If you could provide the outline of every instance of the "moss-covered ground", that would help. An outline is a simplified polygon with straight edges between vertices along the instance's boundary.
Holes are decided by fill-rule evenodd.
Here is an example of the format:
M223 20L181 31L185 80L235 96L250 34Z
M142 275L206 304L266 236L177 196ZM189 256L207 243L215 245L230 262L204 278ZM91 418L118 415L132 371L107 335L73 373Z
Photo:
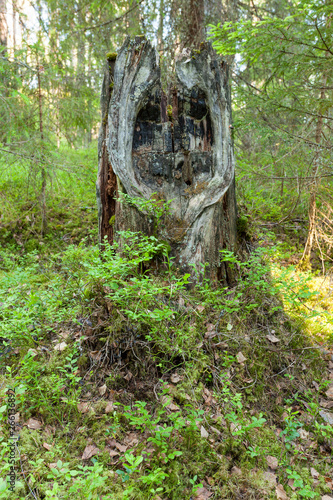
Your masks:
M60 150L58 170L50 174L47 201L48 231L43 238L40 233L41 221L38 182L22 165L2 176L0 188L0 448L1 466L0 499L134 499L143 500L332 498L333 386L332 281L330 271L299 272L296 267L300 246L295 230L267 225L268 215L261 221L256 206L247 205L249 194L240 183L239 254L225 252L220 256L233 268L234 282L230 287L208 282L201 276L197 283L168 264L166 248L156 239L127 233L127 250L121 256L109 247L101 260L97 244L97 213L95 201L96 145L85 151ZM149 269L149 259L156 258L159 265ZM14 478L15 488L10 489L9 476ZM144 262L147 273L138 272Z

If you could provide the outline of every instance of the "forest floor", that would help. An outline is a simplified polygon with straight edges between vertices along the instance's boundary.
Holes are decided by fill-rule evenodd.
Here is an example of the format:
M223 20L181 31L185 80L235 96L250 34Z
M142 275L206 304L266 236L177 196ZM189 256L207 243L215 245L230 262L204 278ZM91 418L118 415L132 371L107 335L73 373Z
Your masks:
M234 270L233 286L211 284L204 279L194 285L162 256L160 241L134 234L128 235L128 249L121 257L108 247L101 261L97 244L97 213L95 199L96 145L85 151L61 150L68 168L53 175L47 203L48 232L40 237L40 207L32 175L27 185L27 172L22 166L2 177L0 188L0 452L1 462L0 499L135 499L176 500L333 498L333 300L333 277L327 262L325 274L315 253L312 272L301 272L296 268L306 233L306 218L276 225L267 208L265 220L248 204L242 185L238 195L241 225L238 255L225 252L222 256ZM155 256L160 264L141 274L140 267ZM14 487L5 479L9 474Z

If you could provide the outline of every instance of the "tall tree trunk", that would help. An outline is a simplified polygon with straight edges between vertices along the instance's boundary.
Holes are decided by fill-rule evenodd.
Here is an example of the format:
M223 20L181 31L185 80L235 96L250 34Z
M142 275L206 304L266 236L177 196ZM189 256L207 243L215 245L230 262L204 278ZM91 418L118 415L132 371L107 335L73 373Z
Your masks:
M0 0L0 56L6 57L7 55L8 34L7 17L7 5L6 0ZM5 125L8 119L8 110L3 108L0 111L0 121L1 125L0 136L0 141L6 144L7 142L7 127L3 125ZM8 88L8 78L4 73L1 77L1 81L3 97L7 97L9 89Z
M38 52L37 54L37 71L38 93L39 121L39 126L41 146L40 145L42 163L41 164L41 177L42 181L41 190L41 210L42 218L41 231L41 235L44 236L47 228L46 205L46 171L44 163L43 163L45 158L44 151L44 140L43 117L43 107L42 100L43 98L41 84L41 74L42 68L39 62Z
M160 52L163 51L164 45L164 35L163 37L164 31L164 0L159 0L159 25L157 34L158 40L158 49Z
M5 48L7 47L8 40L8 36L7 15L7 0L0 0L0 45ZM0 48L0 52L5 49Z
M182 14L177 24L180 22L177 31L179 30L182 35L182 42L181 44L182 48L199 48L201 42L205 41L205 5L204 0L182 0Z
M310 269L311 267L310 258L316 234L316 221L317 207L316 203L318 191L320 183L320 169L321 155L320 146L323 130L323 117L320 110L320 115L318 118L316 126L315 141L318 146L315 154L314 165L312 171L312 177L313 177L310 189L309 212L308 210L309 226L308 233L303 254L298 265L300 269ZM327 74L324 74L322 84L322 88L320 94L320 102L324 104L325 96L325 90L327 83ZM326 52L326 58L330 55Z
M190 9L190 13L189 19L190 23L189 25L188 42L188 46L191 47L199 46L201 42L203 42L205 38L204 25L204 0L190 0L189 5Z
M16 0L12 0L13 16L13 54L15 57L16 45L16 23L17 5Z

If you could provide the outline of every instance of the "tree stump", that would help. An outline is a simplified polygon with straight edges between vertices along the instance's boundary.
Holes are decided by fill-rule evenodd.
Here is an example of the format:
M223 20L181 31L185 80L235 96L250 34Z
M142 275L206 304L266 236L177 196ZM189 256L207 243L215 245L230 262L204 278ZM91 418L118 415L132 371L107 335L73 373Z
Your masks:
M204 263L209 263L206 275L213 279L228 279L228 272L221 260L220 249L234 250L236 241L235 167L231 129L231 105L227 65L219 60L209 43L201 44L201 50L185 51L175 63L176 83L167 96L162 89L158 53L146 39L137 36L133 41L127 39L117 55L110 55L104 77L101 99L102 117L99 139L99 166L97 184L97 196L99 212L99 235L101 244L106 236L111 245L117 238L117 231L123 230L140 231L149 235L153 234L154 228L151 218L133 206L119 202L119 192L148 200L153 197L170 202L171 216L163 231L163 240L167 240L171 248L171 255L180 269L193 273L193 266L199 270Z

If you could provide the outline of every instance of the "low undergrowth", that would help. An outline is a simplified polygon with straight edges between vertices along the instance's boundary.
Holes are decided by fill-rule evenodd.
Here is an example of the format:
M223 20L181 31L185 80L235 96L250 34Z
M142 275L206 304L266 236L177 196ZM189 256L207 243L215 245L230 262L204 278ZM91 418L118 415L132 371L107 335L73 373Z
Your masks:
M164 238L158 238L158 227L168 209L155 200L136 205L156 218L155 236L149 238L137 233L123 232L121 249L106 244L102 260L97 247L94 200L94 150L88 151L66 151L66 165L75 165L71 176L59 169L48 194L48 233L42 237L38 192L30 192L22 169L2 179L0 201L0 452L2 467L0 498L27 499L140 499L147 500L319 498L332 492L332 400L333 358L331 279L329 270L323 279L319 271L302 273L296 267L300 245L291 222L291 237L275 224L273 211L267 210L267 217L250 228L249 219L261 216L255 201L240 213L238 230L243 239L238 256L224 250L220 256L232 270L234 285L226 287L205 280L205 267L194 276L182 275L173 267ZM14 469L15 491L9 490Z
M173 267L168 256L168 248L158 238L127 232L123 234L122 253L106 244L102 261L98 248L83 241L51 256L34 251L22 255L3 250L0 282L1 322L1 455L3 475L0 485L0 498L101 498L105 499L278 498L319 498L332 490L331 476L332 426L330 380L332 339L330 309L316 308L317 293L306 275L297 274L294 268L272 269L270 265L279 248L256 247L243 261L228 251L220 255L234 270L235 284L229 288L209 283L202 274L193 284L190 275L181 275ZM10 390L15 393L15 428L18 436L15 458L16 491L11 493L5 476L10 473L10 430L8 415ZM312 331L310 322L315 319L328 325L325 332ZM143 272L153 257L161 264Z
M41 234L42 224L41 189L40 167L30 160L19 159L14 156L11 165L6 157L0 157L0 270L7 270L6 264L2 261L9 256L12 260L15 255L24 255L35 251L40 255L47 255L61 251L70 244L78 244L82 238L88 238L89 243L97 243L95 182L96 154L96 146L94 142L89 148L82 150L73 150L69 147L61 146L57 153L53 152L54 163L47 163L46 168L47 175L46 194L46 214L47 230L45 234Z

